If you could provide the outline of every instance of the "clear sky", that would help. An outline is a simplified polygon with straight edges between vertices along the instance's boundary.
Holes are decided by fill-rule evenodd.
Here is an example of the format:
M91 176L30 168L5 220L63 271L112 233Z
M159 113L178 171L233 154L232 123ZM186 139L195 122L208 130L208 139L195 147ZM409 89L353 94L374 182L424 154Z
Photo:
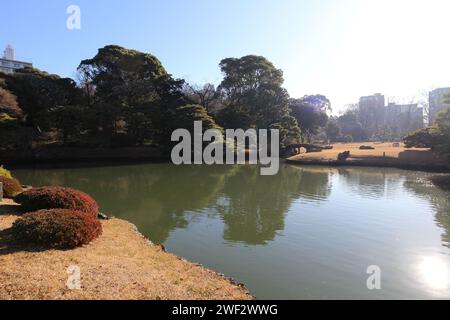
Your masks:
M433 87L450 86L450 0L210 0L70 0L0 0L0 48L10 43L15 47L18 58L31 60L37 68L72 78L80 61L94 56L99 48L109 44L115 44L151 53L159 58L170 74L197 83L211 82L218 84L222 80L218 64L224 57L238 57L249 54L263 55L284 71L285 86L293 97L319 93L329 96L336 111L346 104L356 102L360 96L378 92L407 99ZM67 7L73 4L81 8L81 30L66 29Z

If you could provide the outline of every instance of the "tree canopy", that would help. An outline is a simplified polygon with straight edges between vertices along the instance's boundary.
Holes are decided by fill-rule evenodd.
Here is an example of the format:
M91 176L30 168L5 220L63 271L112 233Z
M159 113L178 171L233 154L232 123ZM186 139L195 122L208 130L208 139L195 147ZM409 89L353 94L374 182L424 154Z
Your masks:
M331 104L328 98L322 95L311 95L302 97L301 99L291 99L289 106L302 131L305 135L308 140L310 140L312 135L316 133L318 129L326 126L328 119L327 111L331 111Z
M224 76L224 78L218 88L223 97L225 108L217 113L217 119L220 125L226 128L241 128L245 129L252 128L263 128L278 127L286 125L292 126L284 129L295 133L297 141L300 137L299 130L296 118L289 118L291 115L289 107L289 95L286 89L282 87L284 81L283 76L283 72L275 67L272 63L265 58L260 56L250 55L239 58L227 58L222 60L219 65Z
M165 149L171 144L170 137L171 131L180 127L189 129L195 120L202 120L203 128L236 129L280 129L281 147L298 142L307 133L314 133L317 129L326 125L328 111L332 109L330 102L324 95L314 95L292 100L284 86L283 72L262 56L250 55L239 58L225 58L219 64L224 79L218 86L208 83L203 85L187 84L182 80L173 78L154 55L113 45L109 45L99 49L95 56L81 61L77 69L77 81L33 68L25 68L10 74L0 73L0 113L4 126L0 128L5 137L4 128L8 127L8 137L21 136L21 132L28 132L23 136L28 142L24 146L53 144L74 146L103 147L152 145Z
M404 138L405 146L408 147L415 147L430 148L438 153L443 154L450 155L450 108L446 108L439 113L434 123L430 127L418 130L408 135Z

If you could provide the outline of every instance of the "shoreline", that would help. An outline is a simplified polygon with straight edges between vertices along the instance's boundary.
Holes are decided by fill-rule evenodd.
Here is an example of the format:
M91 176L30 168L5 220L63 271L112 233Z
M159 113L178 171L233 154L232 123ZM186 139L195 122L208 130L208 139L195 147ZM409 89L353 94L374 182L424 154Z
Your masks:
M280 162L292 165L309 165L334 167L347 166L370 167L381 167L430 172L441 173L450 173L450 161L436 155L428 149L412 148L408 149L402 146L394 147L392 143L362 142L358 143L334 143L332 149L279 158ZM13 169L29 168L34 169L55 169L112 166L122 166L138 164L165 163L171 163L170 159L154 147L130 147L108 148L87 148L66 147L62 148L42 148L33 150L26 153L13 153L8 156L0 155L0 164ZM350 151L350 157L343 161L336 160L339 152ZM372 146L374 150L359 150L360 145Z
M350 160L345 161L331 160L323 160L319 159L309 160L297 160L285 159L285 163L290 165L301 166L314 166L337 167L357 167L380 168L392 168L405 170L426 172L435 173L450 173L450 166L436 165L421 165L417 164L397 163L390 162L364 161L365 160L359 161Z
M0 204L0 262L2 269L0 276L0 299L141 299L188 300L205 299L246 300L255 299L244 285L220 273L166 251L162 246L156 245L140 233L135 225L128 221L115 218L101 221L103 228L103 234L88 245L70 250L57 250L53 249L42 251L37 250L31 246L19 246L9 239L6 231L20 215L17 204L10 199L4 199ZM66 284L68 275L66 269L72 265L79 265L81 272L81 290L68 290Z

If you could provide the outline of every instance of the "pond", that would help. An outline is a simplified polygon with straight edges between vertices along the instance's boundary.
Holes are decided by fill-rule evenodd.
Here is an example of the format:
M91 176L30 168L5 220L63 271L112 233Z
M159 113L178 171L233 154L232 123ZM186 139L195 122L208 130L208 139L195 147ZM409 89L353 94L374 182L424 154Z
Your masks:
M169 164L132 164L134 165L53 169L20 169L13 172L23 183L33 185L62 185L80 189L95 197L104 213L131 221L146 236L154 242L164 244L168 251L227 275L244 284L258 299L383 299L450 298L449 268L450 264L450 194L435 187L427 180L430 174L393 169L304 167L282 164L279 173L274 176L261 176L258 168L254 166L176 166ZM373 283L375 275L381 287L369 291L367 282Z

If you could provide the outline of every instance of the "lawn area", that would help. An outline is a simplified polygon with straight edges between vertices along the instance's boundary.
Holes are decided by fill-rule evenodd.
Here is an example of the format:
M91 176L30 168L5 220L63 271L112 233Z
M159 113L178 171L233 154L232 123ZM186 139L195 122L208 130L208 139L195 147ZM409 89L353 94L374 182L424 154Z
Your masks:
M159 246L152 244L137 232L135 226L125 220L113 219L102 221L103 234L89 245L71 250L50 250L40 251L32 246L25 247L17 245L8 233L8 229L17 218L18 206L10 200L4 200L0 205L0 299L201 299L253 299L243 286L235 284L229 279L215 272L166 252ZM68 277L67 268L74 265L79 266L81 273L81 290L69 290L66 284Z
M416 148L405 148L403 144L395 145L391 143L362 142L360 143L337 143L332 145L333 149L310 153L299 154L288 158L288 162L303 164L317 164L354 165L408 167L415 167L419 168L423 167L438 168L450 168L448 161L439 157L428 149ZM345 162L337 161L338 154L345 151L350 151L350 156ZM374 147L374 150L359 150L361 145Z

